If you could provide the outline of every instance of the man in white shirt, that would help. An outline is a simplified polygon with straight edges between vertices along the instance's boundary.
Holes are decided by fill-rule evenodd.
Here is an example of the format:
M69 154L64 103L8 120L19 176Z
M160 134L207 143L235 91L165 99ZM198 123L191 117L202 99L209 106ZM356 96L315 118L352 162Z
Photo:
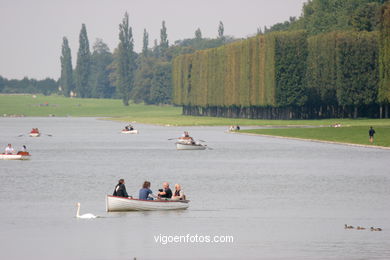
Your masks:
M9 145L5 148L5 154L14 154L15 153L14 149L13 149L11 144L7 144Z

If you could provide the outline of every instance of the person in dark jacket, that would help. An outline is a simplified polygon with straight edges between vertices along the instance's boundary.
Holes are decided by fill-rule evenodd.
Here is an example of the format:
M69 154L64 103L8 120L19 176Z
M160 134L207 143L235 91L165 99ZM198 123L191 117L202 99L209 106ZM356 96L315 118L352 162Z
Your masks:
M374 137L375 131L372 126L371 126L369 130L369 140L371 144L374 142Z
M124 197L130 197L127 192L126 189L125 185L125 181L124 179L120 179L118 182L118 183L115 188L113 194L113 196Z
M163 189L159 189L158 197L162 198L166 198L170 199L172 196L172 192L170 188L169 189L169 184L168 182L164 182L163 185Z

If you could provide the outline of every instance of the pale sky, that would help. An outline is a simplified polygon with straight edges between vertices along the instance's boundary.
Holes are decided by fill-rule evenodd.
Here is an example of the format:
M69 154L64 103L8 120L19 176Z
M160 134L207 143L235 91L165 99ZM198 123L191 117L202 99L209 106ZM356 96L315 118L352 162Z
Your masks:
M0 0L0 75L9 79L21 79L25 76L30 78L41 79L48 77L57 79L60 75L60 61L62 40L63 36L67 37L70 43L73 65L75 67L78 47L78 38L82 23L86 24L91 50L96 38L101 38L109 47L111 51L118 45L118 27L122 20L125 12L129 13L130 23L133 29L136 51L139 52L142 47L143 31L145 27L149 34L149 47L153 46L154 39L159 39L161 23L165 19L170 44L177 40L194 37L194 33L197 28L201 29L203 37L212 38L217 37L219 20L223 22L226 34L239 38L245 38L255 34L258 27L270 26L276 23L285 21L291 16L300 16L303 4L306 0L160 0Z

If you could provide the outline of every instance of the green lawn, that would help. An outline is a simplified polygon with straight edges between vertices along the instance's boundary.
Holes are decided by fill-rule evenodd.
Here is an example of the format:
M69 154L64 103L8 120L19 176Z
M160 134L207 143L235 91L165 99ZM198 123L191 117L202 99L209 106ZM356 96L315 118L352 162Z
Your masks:
M335 128L331 127L311 128L298 128L276 129L264 129L244 130L239 132L258 134L262 134L267 135L289 137L320 140L346 143L361 144L366 145L370 145L369 141L368 132L369 126L352 126L348 127ZM390 147L390 126L378 126L374 128L376 132L375 136L374 145Z

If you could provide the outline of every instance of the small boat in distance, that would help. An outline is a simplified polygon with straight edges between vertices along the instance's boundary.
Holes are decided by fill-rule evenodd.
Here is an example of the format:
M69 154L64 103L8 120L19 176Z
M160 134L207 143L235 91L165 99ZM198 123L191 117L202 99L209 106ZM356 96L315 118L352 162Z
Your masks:
M134 130L129 130L123 129L121 132L121 133L126 134L138 134L138 130L132 129Z
M121 133L126 134L138 134L138 130L137 130L130 124L128 125L126 125L124 129L122 129Z
M191 137L187 131L185 131L183 136L178 138L177 137L178 141L175 143L176 145L177 150L204 150L208 147L205 145L203 145L197 142Z
M30 137L39 137L40 136L40 132L39 132L38 128L32 128L32 129L29 134Z
M177 150L204 150L208 147L207 146L197 143L192 143L176 142L176 146Z
M172 210L187 209L189 206L189 200L142 200L131 198L119 197L110 195L106 195L106 212L131 211L145 211L168 210Z
M5 153L0 154L0 159L5 160L29 160L31 156L28 152L19 152L16 154L3 154Z

